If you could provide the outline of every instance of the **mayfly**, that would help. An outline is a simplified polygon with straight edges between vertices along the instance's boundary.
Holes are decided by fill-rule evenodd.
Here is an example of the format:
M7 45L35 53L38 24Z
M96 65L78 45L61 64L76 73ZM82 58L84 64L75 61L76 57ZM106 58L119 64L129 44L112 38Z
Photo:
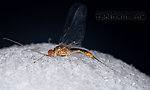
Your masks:
M64 31L61 36L59 45L54 48L54 50L50 49L47 54L42 53L33 49L30 49L33 51L43 55L43 56L40 57L40 58L33 62L34 63L41 59L42 57L47 56L53 57L60 56L67 56L71 55L75 53L80 53L87 56L100 62L104 65L108 67L105 63L102 62L98 59L91 53L88 51L84 49L78 48L76 47L75 49L75 46L80 46L82 41L83 41L86 25L86 20L87 10L86 6L80 3L77 3L75 4L71 7L69 12L68 15L64 30ZM13 42L18 44L22 46L24 46L24 45L20 43L10 39L6 38L3 39L5 39Z

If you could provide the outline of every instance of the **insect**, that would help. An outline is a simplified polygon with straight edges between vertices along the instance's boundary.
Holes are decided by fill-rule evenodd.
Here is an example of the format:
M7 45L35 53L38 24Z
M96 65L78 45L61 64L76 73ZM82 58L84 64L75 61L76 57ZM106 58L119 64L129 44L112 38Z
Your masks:
M41 59L42 57L47 56L53 57L60 56L66 56L71 55L75 53L80 53L89 57L100 62L104 65L108 67L105 63L102 62L93 55L93 54L86 50L85 49L77 48L78 47L82 44L81 43L83 40L86 27L86 20L87 10L86 6L80 3L77 3L75 4L71 7L69 12L68 15L65 26L64 31L61 36L60 40L60 44L53 49L55 50L50 49L47 54L42 53L33 49L30 49L33 51L43 55L43 56L40 57L40 58L33 62L34 63ZM6 38L3 39L8 40L18 44L22 46L24 46L24 45L20 43L10 39Z

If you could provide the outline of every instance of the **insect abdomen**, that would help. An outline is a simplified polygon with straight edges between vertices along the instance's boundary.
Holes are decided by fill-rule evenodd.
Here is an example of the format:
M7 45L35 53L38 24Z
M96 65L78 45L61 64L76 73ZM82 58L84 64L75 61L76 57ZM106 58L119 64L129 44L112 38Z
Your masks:
M92 54L86 50L77 48L71 48L70 50L72 51L72 55L74 53L80 53L90 57L90 58L94 59L94 58L93 54Z

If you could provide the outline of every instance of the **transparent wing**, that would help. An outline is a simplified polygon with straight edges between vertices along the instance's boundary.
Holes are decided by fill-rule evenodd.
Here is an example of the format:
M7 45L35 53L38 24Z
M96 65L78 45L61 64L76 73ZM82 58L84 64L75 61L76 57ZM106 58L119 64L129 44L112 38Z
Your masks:
M77 46L81 45L82 40L84 39L84 35L86 26L86 20L87 10L86 6L81 4L82 3L77 3L75 4L71 7L69 12L68 15L67 20L65 26L65 28L61 36L60 40L60 44L63 45L68 45Z

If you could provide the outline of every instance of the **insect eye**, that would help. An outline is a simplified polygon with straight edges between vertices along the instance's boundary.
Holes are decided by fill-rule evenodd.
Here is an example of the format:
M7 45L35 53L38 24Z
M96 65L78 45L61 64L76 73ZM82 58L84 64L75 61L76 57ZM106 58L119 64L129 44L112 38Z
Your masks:
M53 51L51 48L48 52L48 53L51 57Z

